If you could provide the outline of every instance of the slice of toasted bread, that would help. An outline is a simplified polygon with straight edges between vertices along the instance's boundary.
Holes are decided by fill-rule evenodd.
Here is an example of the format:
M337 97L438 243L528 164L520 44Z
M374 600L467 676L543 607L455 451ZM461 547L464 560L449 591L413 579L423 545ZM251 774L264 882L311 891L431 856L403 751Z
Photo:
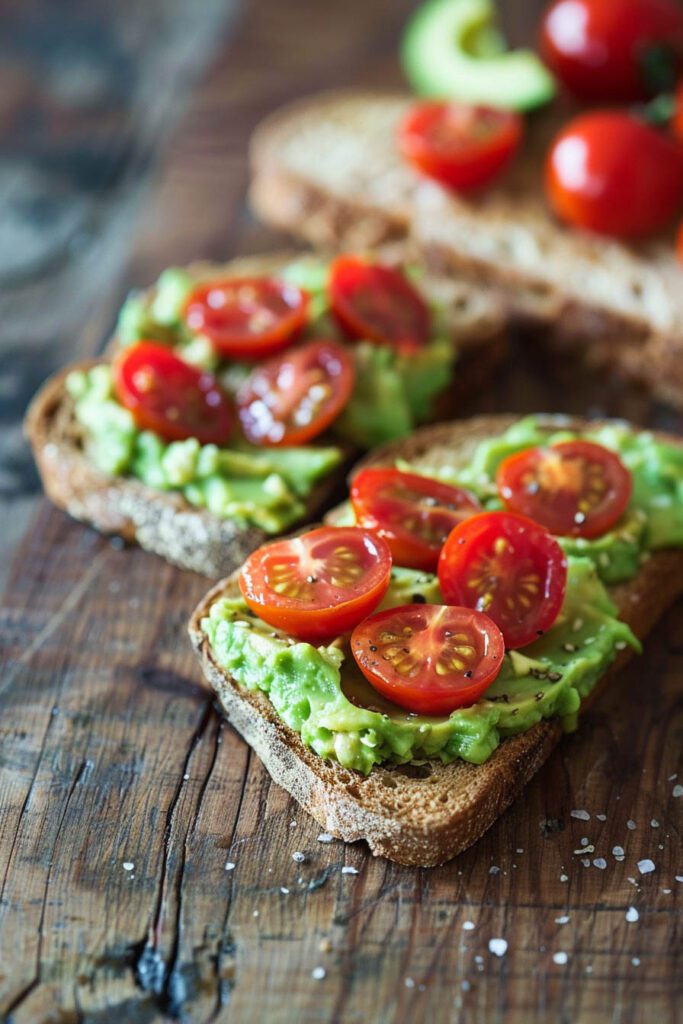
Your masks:
M221 669L199 624L214 601L237 585L233 576L214 587L195 610L188 628L205 676L230 721L259 755L274 780L290 792L326 831L346 841L366 840L373 853L407 865L433 866L447 861L476 841L498 818L536 772L562 737L558 721L545 720L524 733L504 740L488 761L479 766L463 762L375 767L367 777L323 759L303 744L298 734L282 722L265 694L243 690ZM417 467L465 464L480 441L504 431L517 417L487 416L460 423L424 428L408 439L374 452L362 465L391 463L401 456ZM683 588L683 550L657 553L645 562L636 579L610 589L621 616L641 639ZM610 683L630 655L623 650L589 697L593 700L598 690ZM585 422L561 420L579 429ZM681 439L666 438L681 445Z
M457 196L417 175L401 158L395 145L396 125L412 100L406 95L346 91L323 94L290 105L265 120L254 135L251 152L253 179L251 201L265 221L319 246L376 245L409 237L417 253L436 274L500 289L510 319L542 327L543 341L556 350L578 353L591 364L604 364L644 384L662 399L683 408L683 274L675 256L672 234L631 246L562 226L552 217L545 202L542 174L549 143L570 113L559 106L534 118L520 155L504 179L477 196Z
M72 365L49 380L34 398L27 413L25 427L47 493L56 505L102 532L116 534L162 556L182 568L191 569L215 579L232 571L244 561L248 554L268 538L260 528L242 526L189 504L180 493L156 490L130 477L110 477L98 470L85 455L83 434L74 416L73 402L63 383L70 370L94 366L94 361ZM455 344L460 354L452 385L434 403L434 418L448 415L483 384L506 351L500 305L483 290L459 286L457 281L428 279L422 288L446 309ZM305 255L288 251L236 259L224 264L197 262L186 269L198 281L214 277L277 273L287 262ZM343 481L344 467L316 485L307 502L307 518L314 518L333 501ZM382 253L383 260L401 264L404 254L396 247ZM112 356L120 346L115 334L106 349ZM349 445L341 444L347 466L354 453ZM153 288L146 293L151 299Z

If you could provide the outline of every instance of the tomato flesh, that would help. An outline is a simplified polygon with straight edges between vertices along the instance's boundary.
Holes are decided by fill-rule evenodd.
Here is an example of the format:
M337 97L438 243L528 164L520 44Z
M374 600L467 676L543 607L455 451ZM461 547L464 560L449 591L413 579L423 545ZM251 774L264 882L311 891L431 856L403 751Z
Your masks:
M509 509L533 519L555 535L594 538L603 534L618 522L627 507L632 489L632 475L616 454L596 443L579 440L560 443L546 448L533 448L511 455L501 462L496 477L499 494Z
M389 548L383 540L358 527L323 527L296 537L275 541L260 548L248 558L240 574L239 585L247 605L265 622L295 637L311 641L322 641L349 631L374 610L386 592L389 583L392 563Z
M351 649L358 666L372 686L387 699L412 712L429 715L448 715L454 710L474 704L495 679L502 667L505 645L501 631L488 616L469 608L440 605L412 604L391 609L375 614L356 627L351 637Z
M207 336L221 354L230 358L251 360L260 359L282 349L292 343L302 331L307 322L309 298L306 293L291 283L268 277L243 277L203 283L193 290L185 305L185 321L192 331Z
M238 413L245 436L254 444L273 446L290 446L303 444L321 433L336 419L350 398L355 380L355 370L352 356L343 346L335 342L313 341L298 348L292 349L256 367L237 395Z
M451 530L466 517L482 510L475 496L469 492L417 474L404 472L393 468L369 467L360 471L352 482L350 494L357 524L384 538L390 547L395 564L424 571L435 571L441 548Z
M330 269L328 288L329 298L334 316L349 338L370 340L377 343L393 345L402 350L411 351L424 345L430 337L430 316L428 308L421 295L398 269L375 263L370 263L352 256L343 256L334 261Z
M213 376L186 363L167 347L154 342L142 341L131 348L125 349L114 363L114 387L117 398L132 414L139 429L152 431L167 440L172 441L195 438L203 444L224 444L231 434L233 421L230 400Z
M567 565L565 556L556 540L541 526L526 517L507 512L489 512L467 519L451 532L441 552L438 569L438 577L444 600L449 604L474 608L487 614L501 628L507 648L518 648L530 643L553 624L561 609L566 587Z
M569 223L596 232L623 238L637 237L658 230L669 222L683 202L683 147L673 139L627 113L615 112L595 112L582 115L571 121L554 141L547 159L545 175L547 197L555 213Z
M677 234L676 245L676 249L679 262L683 267L683 224L681 224L678 230Z
M401 155L421 173L454 190L464 191L485 185L500 174L521 144L524 123L520 115L513 112L452 102L432 102L418 103L411 109L400 124L398 142Z
M641 100L658 91L648 81L647 62L655 47L666 51L670 63L675 67L683 51L683 12L678 4L669 0L554 0L544 15L541 28L540 45L542 56L551 69L574 95L585 100L619 101L626 102ZM660 82L659 86L666 90L668 83Z

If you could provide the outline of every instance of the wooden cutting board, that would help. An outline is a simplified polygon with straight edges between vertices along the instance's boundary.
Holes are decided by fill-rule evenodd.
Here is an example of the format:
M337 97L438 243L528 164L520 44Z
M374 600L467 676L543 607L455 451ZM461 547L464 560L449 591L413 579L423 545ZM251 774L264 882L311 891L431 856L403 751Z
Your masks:
M320 829L266 774L259 761L216 713L201 687L185 633L187 616L208 582L92 532L47 505L20 496L5 521L17 533L17 508L32 518L7 570L8 584L0 610L2 670L0 686L0 1018L20 1022L276 1021L397 1023L405 1020L577 1024L673 1024L679 1017L683 858L681 844L683 605L671 610L620 680L553 755L520 800L475 847L444 868L412 871L371 857L364 846L320 841ZM244 143L257 118L288 96L352 81L373 84L395 81L395 39L408 3L318 5L312 0L262 0L250 6L165 150L155 137L159 177L123 253L98 309L115 309L126 282L148 283L164 265L201 256L224 257L273 242L246 213ZM589 381L572 368L547 369L527 346L518 344L507 372L469 411L545 409L627 415L641 422L682 430L683 423L609 381ZM103 342L107 314L94 314L76 346L84 354ZM533 20L509 2L510 27L518 39Z

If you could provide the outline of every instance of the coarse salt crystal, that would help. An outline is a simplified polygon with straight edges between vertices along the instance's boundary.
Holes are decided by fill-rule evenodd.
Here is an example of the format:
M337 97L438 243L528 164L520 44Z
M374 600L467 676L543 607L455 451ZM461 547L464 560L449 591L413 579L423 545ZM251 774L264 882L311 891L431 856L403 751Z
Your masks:
M653 872L655 870L655 866L654 862L650 859L646 859L640 860L637 864L638 869L641 874L645 874Z
M676 877L675 875L675 880L680 883L683 883L683 875L677 875Z
M415 980L410 977L406 977L404 983L405 987L410 989L414 988L415 984Z
M553 960L556 964L561 965L567 964L569 958L567 952L560 951L553 954Z
M599 821L603 822L607 820L607 815L605 814L597 814L596 817Z
M352 866L343 866L341 869L341 873L347 875L358 875L358 869Z
M123 862L122 866L125 871L132 871L134 868L134 862L126 861L124 862Z
M322 980L326 977L326 972L325 968L321 966L317 966L312 970L311 975L314 980Z
M678 798L683 796L683 785L678 784L673 787L672 794L674 798Z
M569 922L570 919L568 915L565 915L555 918L555 923L558 924L563 925Z
M637 957L633 957L631 962L633 966L639 966L641 962L639 958Z
M295 862L300 863L304 863L306 859L305 854L300 851L296 851L292 853L292 858Z
M593 860L593 864L597 869L604 870L607 866L607 861L603 858L596 858Z
M623 847L616 845L612 848L612 853L615 858L619 860L624 860L625 852Z
M508 944L506 940L502 938L493 938L489 940L488 947L490 952L494 955L498 957L504 956L508 948Z
M469 920L464 921L462 926L463 930L468 931L474 930L475 926L475 923Z
M234 870L236 866L234 862L232 862L228 861L224 866L224 870L226 871L230 871Z
M331 843L334 837L331 834L323 832L317 837L317 841L321 843Z
M639 921L639 912L635 907L631 906L627 910L625 914L625 918L627 922L632 923Z
M635 830L637 826L635 821L631 819L629 819L626 824L628 829L631 830Z
M585 810L581 809L570 810L570 817L581 820L586 821L590 820L591 814Z
M652 819L650 823L651 827L654 828L659 828L660 824L658 820L654 819Z
M290 889L286 887L282 886L281 888L280 886L280 892L284 895L286 895L290 893Z
M501 872L501 868L495 865L491 865L489 869L489 874L495 875Z
M563 882L567 882L568 880L568 876L565 874L561 874L560 877L560 881Z

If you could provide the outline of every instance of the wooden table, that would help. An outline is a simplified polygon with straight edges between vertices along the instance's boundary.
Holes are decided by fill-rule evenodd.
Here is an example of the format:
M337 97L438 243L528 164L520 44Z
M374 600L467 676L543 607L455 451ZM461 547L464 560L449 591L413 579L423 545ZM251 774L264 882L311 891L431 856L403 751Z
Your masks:
M217 715L199 687L184 622L207 581L98 536L37 499L37 482L18 430L19 413L38 381L63 360L101 347L127 286L152 280L164 265L264 248L274 240L252 220L245 206L245 142L258 117L290 97L333 85L397 83L396 39L409 2L252 0L238 16L217 0L193 6L170 0L116 6L80 1L67 13L45 4L38 19L31 4L6 8L0 137L0 179L14 183L6 204L16 243L0 246L0 323L2 331L0 479L3 573L0 757L0 1015L11 1022L286 1021L378 1022L433 1021L594 1024L674 1024L681 997L681 799L674 798L683 724L681 697L683 606L671 609L636 662L556 752L520 800L475 847L442 869L410 871L370 857L362 844L319 843L319 829L267 776L259 761ZM550 380L527 345L518 344L507 372L474 405L479 409L606 411L681 430L682 421L610 381L585 381L573 368L560 368ZM508 1L510 35L524 39L539 5ZM210 70L184 113L185 98L204 67ZM656 870L642 875L636 865L647 858Z

